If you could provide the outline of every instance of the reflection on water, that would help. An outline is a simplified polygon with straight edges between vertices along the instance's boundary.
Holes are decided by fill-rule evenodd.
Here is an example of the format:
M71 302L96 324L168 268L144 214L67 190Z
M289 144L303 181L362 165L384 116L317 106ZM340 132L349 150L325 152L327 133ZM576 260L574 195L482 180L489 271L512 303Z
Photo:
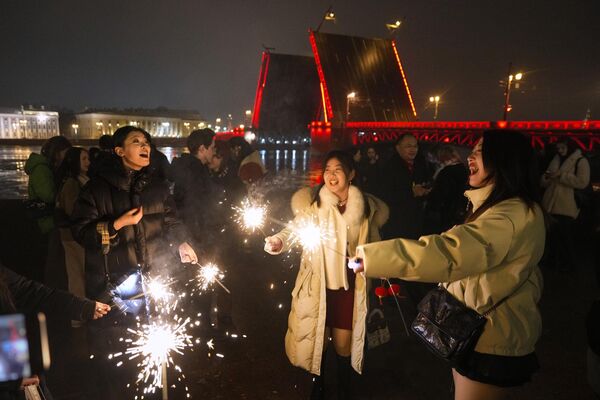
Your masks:
M13 198L27 198L27 186L28 178L24 170L25 163L31 152L40 152L40 146L0 146L0 199Z
M270 179L277 178L278 184L286 184L292 187L313 183L319 181L320 171L320 157L312 157L309 149L291 150L259 150L260 157L268 170ZM31 152L40 152L40 146L24 146L2 145L0 149L0 199L19 198L26 198L28 178L24 171L25 162ZM158 149L166 155L169 161L187 151L184 147L161 147Z

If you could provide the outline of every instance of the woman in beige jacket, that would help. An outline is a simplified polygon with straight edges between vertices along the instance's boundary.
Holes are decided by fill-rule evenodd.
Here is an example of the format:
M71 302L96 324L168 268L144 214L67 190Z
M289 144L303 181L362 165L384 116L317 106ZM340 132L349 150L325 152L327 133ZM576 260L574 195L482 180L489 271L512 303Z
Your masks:
M316 222L324 233L324 237L315 249L303 249L300 268L292 294L292 300L285 342L286 352L291 363L308 371L315 375L311 399L323 399L323 369L327 340L331 336L338 362L338 391L340 398L351 398L353 369L362 374L363 352L366 329L367 301L367 279L363 276L355 276L346 268L347 256L354 256L357 245L380 240L379 229L388 218L388 208L382 201L361 191L349 183L356 176L351 156L345 152L333 151L326 156L323 171L324 184L313 194L310 188L301 189L292 197L292 209L297 216L291 226L307 221ZM265 251L271 254L279 254L289 249L294 244L294 228L287 228L273 236L266 238Z
M545 231L543 211L538 204L536 192L538 177L535 173L533 152L527 139L520 132L504 131L486 131L468 158L470 174L469 183L473 189L466 192L472 204L472 213L464 224L458 225L439 235L422 236L419 240L395 239L357 247L357 258L350 263L357 272L363 271L367 277L396 277L411 281L440 282L451 294L470 308L482 314L506 296L510 297L488 316L484 330L473 352L461 363L453 365L456 400L484 400L505 399L510 393L510 388L526 383L538 368L535 346L541 332L541 316L537 306L542 290L542 277L537 264L543 254Z

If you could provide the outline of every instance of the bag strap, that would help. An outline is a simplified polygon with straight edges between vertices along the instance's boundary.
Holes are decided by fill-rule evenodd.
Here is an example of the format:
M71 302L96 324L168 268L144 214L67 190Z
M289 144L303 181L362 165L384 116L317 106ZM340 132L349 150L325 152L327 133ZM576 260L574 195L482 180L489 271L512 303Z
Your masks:
M484 317L485 317L494 311L507 300L515 294L520 288L524 286L524 284L528 281L531 276L532 272L533 274L533 269L532 269L529 274L527 278L520 284L508 295L503 298L484 313L480 315Z

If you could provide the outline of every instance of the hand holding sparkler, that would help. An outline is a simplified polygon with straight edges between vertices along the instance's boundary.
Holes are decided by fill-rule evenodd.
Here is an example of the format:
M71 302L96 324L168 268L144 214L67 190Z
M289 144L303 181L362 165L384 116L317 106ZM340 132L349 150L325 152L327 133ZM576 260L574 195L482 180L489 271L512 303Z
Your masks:
M355 257L348 260L348 268L349 268L353 270L355 274L362 272L364 272L364 266L363 259L361 258Z
M270 236L265 238L265 242L264 251L270 254L275 255L276 255L280 253L282 248L283 248L283 243L281 239L275 236Z
M198 258L194 250L187 242L183 242L179 247L179 252L180 258L182 263L190 263L195 264L198 262Z
M94 320L97 319L101 318L110 312L111 308L109 305L96 301L95 306L93 318Z

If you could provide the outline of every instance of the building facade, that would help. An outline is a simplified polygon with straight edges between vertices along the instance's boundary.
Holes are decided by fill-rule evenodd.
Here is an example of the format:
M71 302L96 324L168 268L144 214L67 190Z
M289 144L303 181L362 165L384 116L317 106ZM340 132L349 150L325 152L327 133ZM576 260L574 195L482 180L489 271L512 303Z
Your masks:
M176 111L169 111L162 114L158 113L124 113L98 112L89 112L76 114L74 122L70 126L70 130L67 136L74 138L87 139L95 139L105 134L113 134L116 129L123 126L130 125L139 127L149 132L152 137L187 137L192 130L206 128L206 122L198 115L176 115Z
M58 112L43 110L2 108L0 111L0 139L46 139L60 134L59 129L59 116Z

